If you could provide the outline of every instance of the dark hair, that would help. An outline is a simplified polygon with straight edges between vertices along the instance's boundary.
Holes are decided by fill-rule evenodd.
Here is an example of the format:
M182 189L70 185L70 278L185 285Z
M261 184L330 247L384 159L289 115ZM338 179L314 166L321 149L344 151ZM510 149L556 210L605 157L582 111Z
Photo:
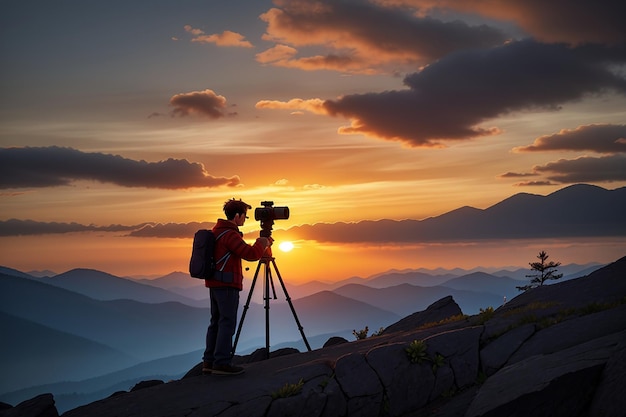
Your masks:
M223 209L227 219L232 221L236 215L239 214L245 215L248 210L252 208L251 206L241 200L241 199L237 200L233 198L225 202Z

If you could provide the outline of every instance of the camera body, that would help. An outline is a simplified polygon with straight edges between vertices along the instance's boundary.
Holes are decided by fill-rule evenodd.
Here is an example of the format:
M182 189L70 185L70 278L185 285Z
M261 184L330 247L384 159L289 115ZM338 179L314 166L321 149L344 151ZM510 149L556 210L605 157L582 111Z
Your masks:
M259 207L255 209L255 220L263 222L289 218L289 208L285 206L281 207L273 207L273 201L264 201L260 204L264 207Z
M261 203L262 207L255 208L255 220L260 221L261 223L261 229L260 235L263 237L270 237L273 224L275 220L289 219L289 207L284 206L280 207L274 207L274 201L263 201Z

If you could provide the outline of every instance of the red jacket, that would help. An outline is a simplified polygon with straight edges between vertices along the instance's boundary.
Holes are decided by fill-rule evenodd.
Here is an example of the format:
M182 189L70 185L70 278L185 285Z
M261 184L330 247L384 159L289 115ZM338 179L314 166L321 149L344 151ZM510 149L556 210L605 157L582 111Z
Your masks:
M218 260L230 252L230 256L225 263L221 262L216 265L216 279L205 280L205 287L232 287L242 291L243 287L242 259L249 261L255 261L260 259L263 255L265 251L264 245L258 240L252 245L247 244L242 238L242 234L235 223L220 218L212 230L216 238L223 232L226 231L216 242L215 251L215 259Z

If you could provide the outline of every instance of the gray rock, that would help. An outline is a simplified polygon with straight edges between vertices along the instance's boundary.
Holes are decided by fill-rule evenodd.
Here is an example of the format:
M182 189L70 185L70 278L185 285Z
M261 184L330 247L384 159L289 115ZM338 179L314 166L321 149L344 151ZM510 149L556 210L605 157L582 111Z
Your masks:
M506 364L511 364L534 355L551 353L571 347L589 340L616 332L626 328L626 304L612 309L564 321L537 332L518 349Z
M335 376L340 387L347 398L348 415L373 416L378 416L380 412L383 396L383 388L377 375L367 362L364 355L356 353L343 356L337 360L335 368Z
M619 417L624 415L626 408L626 349L622 349L617 351L606 364L605 368L589 410L589 416L606 417Z
M345 343L348 343L348 339L347 341L345 338L337 336L334 336L330 338L324 343L323 347L327 347Z
M626 347L626 330L619 333L607 336L548 355L536 355L501 369L485 382L469 408L465 417L523 415L544 416L570 416L579 415L588 403L605 366L613 354Z
M428 354L432 359L438 354L442 355L445 361L453 371L457 388L462 388L474 384L478 375L479 367L479 344L480 336L483 330L482 326L476 326L463 329L450 331L432 336L425 339Z
M414 313L411 315L387 327L381 334L389 334L395 332L412 330L428 323L435 323L453 316L460 315L463 313L457 303L453 300L452 296L447 296L430 305L426 310Z
M435 377L430 363L426 362L419 364L410 362L406 350L408 346L406 343L397 343L376 348L367 353L367 361L379 377L384 387L388 402L387 407L390 415L401 415L424 406L428 401L435 382Z
M55 402L52 394L46 393L25 401L11 408L0 411L0 417L58 417L59 415L55 406Z
M534 334L536 328L535 324L527 324L516 328L504 334L487 345L481 350L480 355L482 370L486 376L490 376L500 369L528 338Z

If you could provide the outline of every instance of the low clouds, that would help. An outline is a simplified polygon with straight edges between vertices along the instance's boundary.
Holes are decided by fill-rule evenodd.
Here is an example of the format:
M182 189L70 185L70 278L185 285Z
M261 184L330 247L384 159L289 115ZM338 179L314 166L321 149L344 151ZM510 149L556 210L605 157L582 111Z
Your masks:
M580 126L574 129L564 129L555 134L542 136L536 139L533 144L514 148L515 152L581 151L592 152L605 155L601 157L585 155L572 159L562 159L533 167L530 173L508 173L498 176L502 178L519 178L527 176L544 176L547 180L522 182L515 185L521 186L550 185L561 183L592 182L609 182L626 180L626 125L616 125L604 124L602 125L588 125Z
M129 231L142 228L144 225L127 226L119 225L101 226L89 225L85 225L73 222L69 223L59 222L41 222L30 220L9 219L5 221L0 221L0 236L20 236L31 235L58 234L95 231L104 232L120 232Z
M5 221L0 221L0 236L18 236L73 233L80 232L107 232L118 233L122 232L124 236L144 238L193 238L195 232L200 229L209 229L213 227L214 223L202 222L178 223L144 223L136 225L112 225L106 226L86 225L73 222L69 223L59 222L44 222L29 220L10 219Z
M226 97L218 95L212 90L207 89L202 91L195 91L187 93L182 93L174 95L170 100L170 104L173 108L171 114L174 116L183 117L191 115L198 115L207 117L213 119L217 119L229 116L236 115L236 112L227 113Z
M354 223L330 223L306 224L292 227L286 230L275 230L275 239L281 240L283 236L296 236L300 239L321 242L362 243L390 243L394 244L457 241L483 239L501 239L598 236L623 236L626 231L626 222L623 214L626 207L626 187L610 190L588 184L579 184L563 188L547 196L524 193L517 194L505 200L507 204L498 203L486 209L463 207L438 216L422 220L391 220L365 221ZM176 223L147 223L130 226L115 225L105 226L83 225L75 223L51 223L12 219L0 222L0 236L51 234L92 231L105 232L122 232L125 237L152 238L176 238L191 239L198 229L210 229L215 223L202 222ZM606 156L601 162L614 167L620 163L626 167L625 160ZM595 163L581 158L576 163Z
M47 147L0 148L0 189L49 187L70 185L74 181L89 180L105 183L110 183L124 187L135 187L169 189L181 189L203 187L236 186L240 183L239 177L215 177L207 173L203 165L185 160L169 159L157 162L138 161L115 155L99 153L87 153L74 149L53 146Z
M575 129L565 129L555 134L542 136L536 139L532 145L517 147L513 151L522 152L563 150L582 151L590 151L609 154L618 153L626 153L626 125L605 125L594 125L580 126Z
M533 170L540 173L547 174L547 179L561 183L592 182L601 182L622 181L626 181L626 155L621 154L597 158L591 157L581 157L571 160L562 159L540 166L535 166Z

